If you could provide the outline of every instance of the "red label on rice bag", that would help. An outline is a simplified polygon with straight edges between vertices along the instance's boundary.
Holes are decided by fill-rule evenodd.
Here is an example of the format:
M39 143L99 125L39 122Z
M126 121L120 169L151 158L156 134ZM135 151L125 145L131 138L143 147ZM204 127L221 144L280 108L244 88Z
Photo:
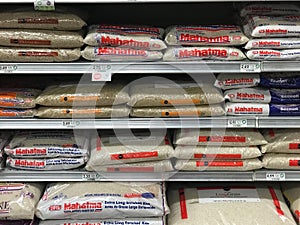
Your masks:
M194 154L194 158L197 159L211 158L214 159L241 159L241 154Z
M300 211L299 210L295 210L294 214L295 214L296 219L299 223L300 219Z
M208 161L196 161L196 167L243 167L243 161L213 161L212 162Z
M97 137L96 144L96 149L97 151L101 151L101 141L100 137Z
M182 189L179 189L179 195L180 205L181 215L181 219L188 219L188 215L187 211L186 202L184 190L184 188L180 188Z
M132 166L134 167L123 167L125 168L119 167L109 167L107 168L107 172L154 172L154 167L136 167Z
M51 41L47 40L32 40L16 39L10 39L10 43L13 44L18 44L23 45L21 44L32 45L51 45Z
M240 142L245 143L246 141L246 137L238 136L239 137L235 136L199 136L198 142L227 142L225 143L232 142Z
M52 18L18 18L18 23L21 24L59 24L58 19Z
M111 160L122 160L126 159L141 158L147 158L158 157L158 152L156 151L152 151L154 152L137 152L133 153L117 154L112 154L111 156Z
M56 57L58 56L58 52L53 52L55 51L50 52L46 52L30 51L19 51L18 54L18 56L36 57Z
M300 166L300 160L289 160L289 166L293 167L297 167Z
M300 149L300 143L290 143L289 145L289 149L293 150Z

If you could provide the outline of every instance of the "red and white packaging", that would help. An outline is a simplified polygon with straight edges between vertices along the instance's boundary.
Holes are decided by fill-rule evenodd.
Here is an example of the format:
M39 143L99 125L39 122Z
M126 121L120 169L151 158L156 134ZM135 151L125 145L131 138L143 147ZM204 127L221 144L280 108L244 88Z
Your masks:
M82 57L83 57L88 60L93 61L147 61L155 61L161 59L163 56L162 52L158 51L151 51L140 49L125 48L113 47L95 47L87 46L81 53Z
M244 17L248 15L299 15L300 13L300 9L297 5L287 4L273 4L270 3L266 4L251 4L246 6L241 9L240 14L241 17Z
M262 159L263 167L267 169L271 169L290 170L300 170L300 154L296 154L272 153L267 153L269 154L265 154Z
M226 113L227 115L238 116L249 116L253 115L255 116L259 115L268 116L270 112L269 104L259 103L232 103L228 102L225 106Z
M247 159L256 158L261 156L261 153L258 147L227 147L221 146L223 147L215 146L217 147L209 146L186 146L178 145L175 149L174 154L173 156L178 159L182 159L205 160L234 160Z
M247 44L245 45L245 49L249 50L250 49L299 49L300 47L300 38L269 38L267 39L255 39L249 40Z
M262 165L260 160L256 158L255 159L233 160L201 160L177 160L175 165L175 169L182 171L249 171L258 169L262 168Z
M266 144L267 142L259 131L255 129L209 129L205 128L203 129L182 129L175 132L174 140L174 144L178 145L199 146L226 146L241 147L261 145Z
M0 108L0 118L31 118L35 116L36 110L34 109L22 109L4 108Z
M300 60L300 49L288 49L284 50L264 49L256 49L254 50L250 50L246 52L247 57L251 60L265 60L269 61L274 60Z
M44 194L37 206L36 216L42 220L65 219L83 220L88 219L112 219L139 218L162 217L170 212L166 203L165 193L165 189L164 185L160 183L130 182L125 183L115 182L74 182L72 183L53 183L48 185Z
M260 75L258 74L230 74L222 73L220 74L219 74L215 82L215 86L224 90L236 88L241 88L254 87L259 85L260 81Z
M261 147L261 149L263 153L273 152L274 153L289 153L293 154L296 153L300 153L300 130L298 129L287 128L289 129L280 128L282 129L266 129L261 132L264 136L264 137L268 142L269 143Z
M282 182L280 185L284 196L287 201L292 213L293 213L294 217L295 218L298 225L300 224L300 194L299 196L300 190L300 186L298 182Z
M245 19L246 23L244 26L244 31L247 36L263 38L264 37L299 37L300 35L300 15L294 15L296 16L290 15L292 16L283 16L279 17L271 16L247 16Z
M188 26L180 26L172 26L167 28L168 32L166 35L165 40L168 45L178 46L179 45L208 46L206 45L213 46L237 46L245 44L249 40L243 33L239 27L234 25L225 25L195 26L192 25Z
M89 31L87 35L84 40L84 43L91 46L103 46L120 47L137 49L154 50L164 50L167 46L161 38L162 38L163 29L159 28L152 27L134 26L122 26L100 25L93 25L89 27Z
M243 52L236 48L228 47L169 47L165 52L163 58L164 61L187 61L196 60L194 61L206 59L219 60L233 61L246 59L246 57Z
M248 88L236 89L228 90L224 92L224 97L225 99L230 101L231 102L255 103L270 103L271 101L271 95L269 90L256 87L258 88Z

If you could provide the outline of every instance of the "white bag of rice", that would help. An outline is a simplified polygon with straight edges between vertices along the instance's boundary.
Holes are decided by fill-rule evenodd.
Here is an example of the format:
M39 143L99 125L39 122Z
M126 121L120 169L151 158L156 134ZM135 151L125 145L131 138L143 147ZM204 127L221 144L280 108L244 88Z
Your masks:
M168 199L170 207L170 214L168 217L168 225L189 225L193 224L202 225L259 225L296 225L296 224L285 202L278 185L274 184L271 187L265 184L243 183L215 184L207 183L176 183L169 186L168 193Z
M221 104L216 104L215 105L211 105L189 106L180 106L173 108L175 107L148 107L132 108L130 114L133 117L206 117L221 116L225 115L225 111Z
M40 94L36 100L36 103L43 106L100 106L109 106L123 104L127 103L130 99L128 92L128 87L122 84L116 83L106 83L105 85L101 86L94 84L65 84L49 86Z
M262 159L263 167L269 169L273 169L292 170L300 170L300 154L287 154L271 153L267 153L269 154L265 154Z
M209 59L210 60L222 60L231 61L242 60L246 58L246 57L242 51L236 48L228 47L169 47L165 52L163 56L163 61L189 61L193 60L194 61L205 60Z
M25 183L27 184L19 183L0 183L0 195L1 209L0 220L32 220L34 217L35 208L42 194L43 188L43 184L31 183Z
M255 159L233 160L209 160L177 160L175 165L175 169L181 171L248 171L260 169L262 168L262 164L260 160L256 158Z
M131 98L129 104L130 106L139 107L165 106L186 105L200 105L215 104L219 103L224 102L223 94L217 89L211 86L207 85L201 85L196 83L180 82L177 84L161 84L153 82L154 83L132 85L130 88L130 96Z
M284 196L296 220L297 224L300 224L300 187L298 182L282 182L280 185Z
M68 107L39 107L36 112L34 116L41 118L109 118L128 117L130 112L130 109L125 105L116 105L118 106L88 107L72 107L74 108Z
M294 129L290 128L286 129L282 128L283 129L266 129L262 131L264 138L268 141L268 145L261 146L262 153L272 152L277 153L300 153L300 130L298 129Z
M136 173L146 173L150 172L151 173L156 172L154 173L161 172L169 172L174 170L173 166L170 160L163 160L161 161L151 161L132 163L126 163L115 165L98 166L90 165L88 161L87 166L84 168L89 171L104 172L108 172L110 173L114 172L131 173L131 172Z
M227 115L234 116L254 116L252 115L258 116L256 115L268 116L270 113L270 109L269 104L265 103L244 103L238 102L240 103L235 103L227 102L225 106L225 110Z
M48 185L44 194L37 207L36 214L37 217L43 220L56 219L107 219L112 218L116 219L133 218L138 218L161 217L169 213L169 209L165 201L164 185L158 183L130 182L125 183L111 182L75 182L73 183L53 183Z
M155 61L160 60L163 56L162 52L158 51L152 51L141 49L126 48L114 47L95 47L87 46L81 53L82 57L86 59L86 60L95 61Z
M7 62L68 62L75 61L79 59L81 55L80 50L80 48L70 49L59 49L41 48L9 47L0 47L0 61Z
M257 129L213 129L202 128L200 129L181 129L176 131L174 138L174 144L179 145L190 145L197 146L195 145L206 146L230 146L241 147L261 145L267 144L267 142L262 135Z
M260 75L258 74L232 74L222 73L218 75L214 85L217 87L222 89L225 90L236 88L241 88L254 87L259 85L260 79Z
M5 108L33 108L37 105L35 101L37 97L41 92L41 91L37 89L23 88L0 88L0 107Z
M189 25L187 26L178 25L167 28L168 31L166 35L165 40L168 45L182 45L205 46L237 46L245 44L249 39L244 35L239 27L234 25L213 25L203 26Z
M103 225L153 225L165 225L165 220L162 216L157 218L135 218L119 219L115 219L87 220L50 220L42 221L38 224L40 225Z
M12 168L24 170L30 170L49 171L53 171L67 170L76 168L80 167L85 164L86 160L87 162L87 157L71 158L72 157L66 158L60 158L40 159L42 158L34 159L25 159L8 157L6 161L7 166L11 167Z
M219 160L236 159L234 160L241 159L247 159L256 158L262 155L258 147L227 147L221 146L223 147L215 146L216 147L210 146L189 146L177 145L175 149L173 157L177 158L178 159L193 159L198 160L202 159L202 160L206 159Z
M224 92L224 97L225 99L230 101L231 102L235 102L252 103L256 102L257 103L270 103L272 98L271 95L270 90L258 87L254 88L245 88L228 90Z
M170 141L168 137L157 135L148 136L148 133L136 133L134 137L126 134L112 135L101 135L97 137L91 137L91 156L87 164L91 168L95 166L113 165L127 163L150 161L164 160L170 158L170 156L174 150L170 143Z
M87 137L83 135L76 134L76 137L73 132L59 131L54 131L41 130L37 131L20 132L16 133L8 145L4 149L5 153L13 157L22 158L43 158L66 157L80 157L87 156L89 147L89 141Z
M10 28L25 29L33 29L54 30L79 30L87 24L80 18L76 15L71 13L63 12L50 12L32 11L28 11L5 11L0 13L0 28L7 28L12 29Z
M249 50L250 49L295 49L293 48L299 49L300 47L300 38L269 38L267 39L253 39L249 41L248 42L245 47L245 49Z
M240 16L243 17L247 16L248 15L299 15L300 13L300 8L295 4L282 4L270 3L264 4L256 3L254 4L250 4L242 8L240 12Z
M159 28L152 27L138 26L132 26L124 27L126 26L100 25L90 25L88 33L84 40L84 43L91 46L105 46L120 47L137 49L154 50L162 50L167 47L165 43L161 40L162 36L161 33L163 29Z
M299 48L297 49L286 49L282 50L268 49L260 49L250 50L246 52L247 57L251 60L295 60L300 60L300 50ZM300 24L299 26L299 34L300 32Z
M4 108L0 108L0 118L31 118L35 116L36 110L34 109L18 109Z

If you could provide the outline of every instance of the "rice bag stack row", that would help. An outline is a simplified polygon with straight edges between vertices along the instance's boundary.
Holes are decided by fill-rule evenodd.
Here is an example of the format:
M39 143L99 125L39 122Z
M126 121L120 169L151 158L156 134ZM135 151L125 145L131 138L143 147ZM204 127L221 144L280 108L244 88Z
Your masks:
M152 79L147 82L135 83L130 87L130 100L128 105L132 107L130 114L133 117L200 117L221 116L225 114L223 106L224 99L220 91L212 85L206 84L202 85L194 81L176 80L168 80L167 82L159 79Z
M176 146L174 156L177 159L175 167L177 170L188 171L248 171L262 168L262 164L258 157L260 157L261 153L258 147L260 145L265 145L267 142L258 130L252 129L182 129L175 132L174 143Z
M242 60L246 58L243 52L234 46L240 46L246 43L248 39L243 33L239 27L234 25L210 25L206 26L196 25L174 25L176 26L171 26L166 29L166 33L165 42L168 44L168 48L165 53L163 59L165 61L185 61L209 59L214 60L226 60L231 61L238 60Z
M60 170L65 170L77 168L83 166L86 162L88 158L89 140L86 135L78 132L73 133L73 131L39 130L34 130L28 131L18 131L9 143L4 149L5 152L8 156L6 160L6 165L11 168L23 170L37 170L41 171Z
M247 36L251 38L245 47L247 51L246 54L249 59L254 60L299 60L300 46L300 9L297 5L287 4L251 4L245 7L239 12L242 19L244 31Z
M91 141L91 155L85 169L89 171L106 172L165 172L172 171L173 167L170 159L172 156L174 150L170 142L169 137L159 133L150 133L146 131L136 131L133 133L120 130L115 133L106 131L107 132L100 132L92 136Z
M84 40L84 43L88 45L82 52L83 58L93 61L153 61L160 60L163 55L162 51L167 47L162 38L164 33L164 29L155 27L135 25L128 26L124 25L109 25L99 24L89 26L89 31Z
M76 61L81 57L80 48L83 44L83 39L81 30L86 24L79 16L66 12L56 12L24 11L6 11L0 13L0 61L7 62L65 62Z
M300 116L300 91L299 87L300 83L300 74L295 72L296 73L274 73L252 74L220 74L215 82L215 86L224 89L224 97L226 101L226 111L227 115L236 116Z

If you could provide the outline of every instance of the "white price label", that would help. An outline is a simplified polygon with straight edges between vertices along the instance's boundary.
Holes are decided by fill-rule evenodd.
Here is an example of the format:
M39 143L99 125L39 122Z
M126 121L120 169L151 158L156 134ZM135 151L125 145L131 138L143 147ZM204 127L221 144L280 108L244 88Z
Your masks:
M110 65L94 65L92 69L92 81L111 81L112 73L112 66Z
M1 65L0 67L0 71L4 73L8 73L15 72L17 71L18 67L17 65Z
M85 181L94 181L95 179L95 174L91 173L83 173L82 176L82 180Z
M247 127L248 125L248 120L246 119L228 119L228 127Z
M55 9L54 0L35 0L34 3L34 9L38 11L54 11Z
M285 181L285 172L270 172L266 173L266 180L271 181Z
M240 71L243 72L261 72L260 63L251 64L249 63L244 63L240 65Z
M71 128L78 127L80 125L80 121L78 120L66 120L68 121L63 121L63 126L66 127Z

